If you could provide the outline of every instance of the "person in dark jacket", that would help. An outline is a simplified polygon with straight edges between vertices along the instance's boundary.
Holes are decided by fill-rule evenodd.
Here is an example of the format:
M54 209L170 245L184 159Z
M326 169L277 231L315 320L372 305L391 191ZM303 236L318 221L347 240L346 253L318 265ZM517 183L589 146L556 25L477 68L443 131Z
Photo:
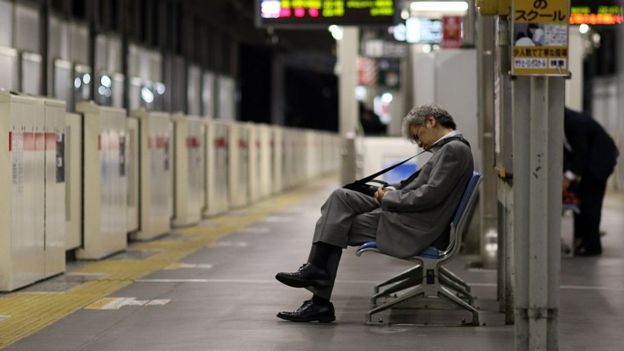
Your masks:
M575 255L584 256L600 255L602 251L599 228L600 224L602 206L607 180L614 169L619 152L614 142L601 125L588 115L565 108L564 121L565 142L564 147L564 168L563 189L575 192L579 200L579 213L575 213L574 220Z

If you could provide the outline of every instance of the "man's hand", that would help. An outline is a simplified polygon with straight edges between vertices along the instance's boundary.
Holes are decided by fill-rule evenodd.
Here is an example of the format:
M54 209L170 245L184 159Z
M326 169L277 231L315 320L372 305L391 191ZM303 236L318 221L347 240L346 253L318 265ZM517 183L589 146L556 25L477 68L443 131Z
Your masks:
M381 202L386 192L388 192L394 190L393 188L389 188L379 187L377 191L375 193L375 200L376 198L378 202Z

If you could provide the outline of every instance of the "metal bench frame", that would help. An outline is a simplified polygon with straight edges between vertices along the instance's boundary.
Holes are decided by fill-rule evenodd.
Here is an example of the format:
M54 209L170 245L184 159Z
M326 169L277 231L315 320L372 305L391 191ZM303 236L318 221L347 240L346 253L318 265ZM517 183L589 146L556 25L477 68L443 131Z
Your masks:
M374 321L373 316L378 313L389 309L398 304L414 298L437 299L444 298L456 305L472 313L473 317L472 325L479 325L479 314L473 304L474 298L471 294L471 288L465 281L443 266L454 258L460 249L462 236L468 223L476 203L481 175L477 172L473 172L450 224L449 243L445 250L441 251L434 247L429 247L418 255L407 259L408 261L415 262L415 266L391 278L376 285L371 300L373 308L367 312L367 324L385 324L383 318L379 318ZM377 247L376 242L372 241L363 244L358 247L355 255L360 256L365 252L372 252L383 253ZM384 303L378 306L378 299L385 299ZM384 286L389 286L388 288L381 290Z

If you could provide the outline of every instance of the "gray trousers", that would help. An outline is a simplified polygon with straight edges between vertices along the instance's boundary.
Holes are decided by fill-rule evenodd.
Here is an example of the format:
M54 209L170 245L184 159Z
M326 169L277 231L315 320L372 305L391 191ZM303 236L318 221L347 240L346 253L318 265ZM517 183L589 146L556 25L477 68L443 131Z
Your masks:
M355 191L340 188L333 191L321 208L321 216L316 224L313 240L313 243L321 242L335 246L345 248L350 245L358 245L368 241L375 241L376 233L381 210L378 202L374 198ZM325 268L330 276L331 286L319 289L311 287L307 289L322 298L330 299L340 259L340 253L329 258Z

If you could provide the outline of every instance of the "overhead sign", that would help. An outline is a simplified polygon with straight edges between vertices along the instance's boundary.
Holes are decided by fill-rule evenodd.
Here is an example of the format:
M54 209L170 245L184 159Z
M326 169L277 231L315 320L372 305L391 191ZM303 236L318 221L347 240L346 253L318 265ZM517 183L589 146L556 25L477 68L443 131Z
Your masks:
M577 5L573 2L571 7L570 24L606 25L615 25L624 23L624 14L623 7L619 5L599 4L594 3Z
M461 47L462 43L462 28L463 22L461 16L443 16L442 19L442 28L443 32L442 47L445 48L457 48Z
M512 75L534 75L565 76L569 75L568 58L568 40L569 0L513 0L512 13L513 26L512 71Z
M325 26L333 24L342 25L390 25L394 23L396 18L396 0L256 0L256 11L257 25L262 27L275 26L296 27Z

